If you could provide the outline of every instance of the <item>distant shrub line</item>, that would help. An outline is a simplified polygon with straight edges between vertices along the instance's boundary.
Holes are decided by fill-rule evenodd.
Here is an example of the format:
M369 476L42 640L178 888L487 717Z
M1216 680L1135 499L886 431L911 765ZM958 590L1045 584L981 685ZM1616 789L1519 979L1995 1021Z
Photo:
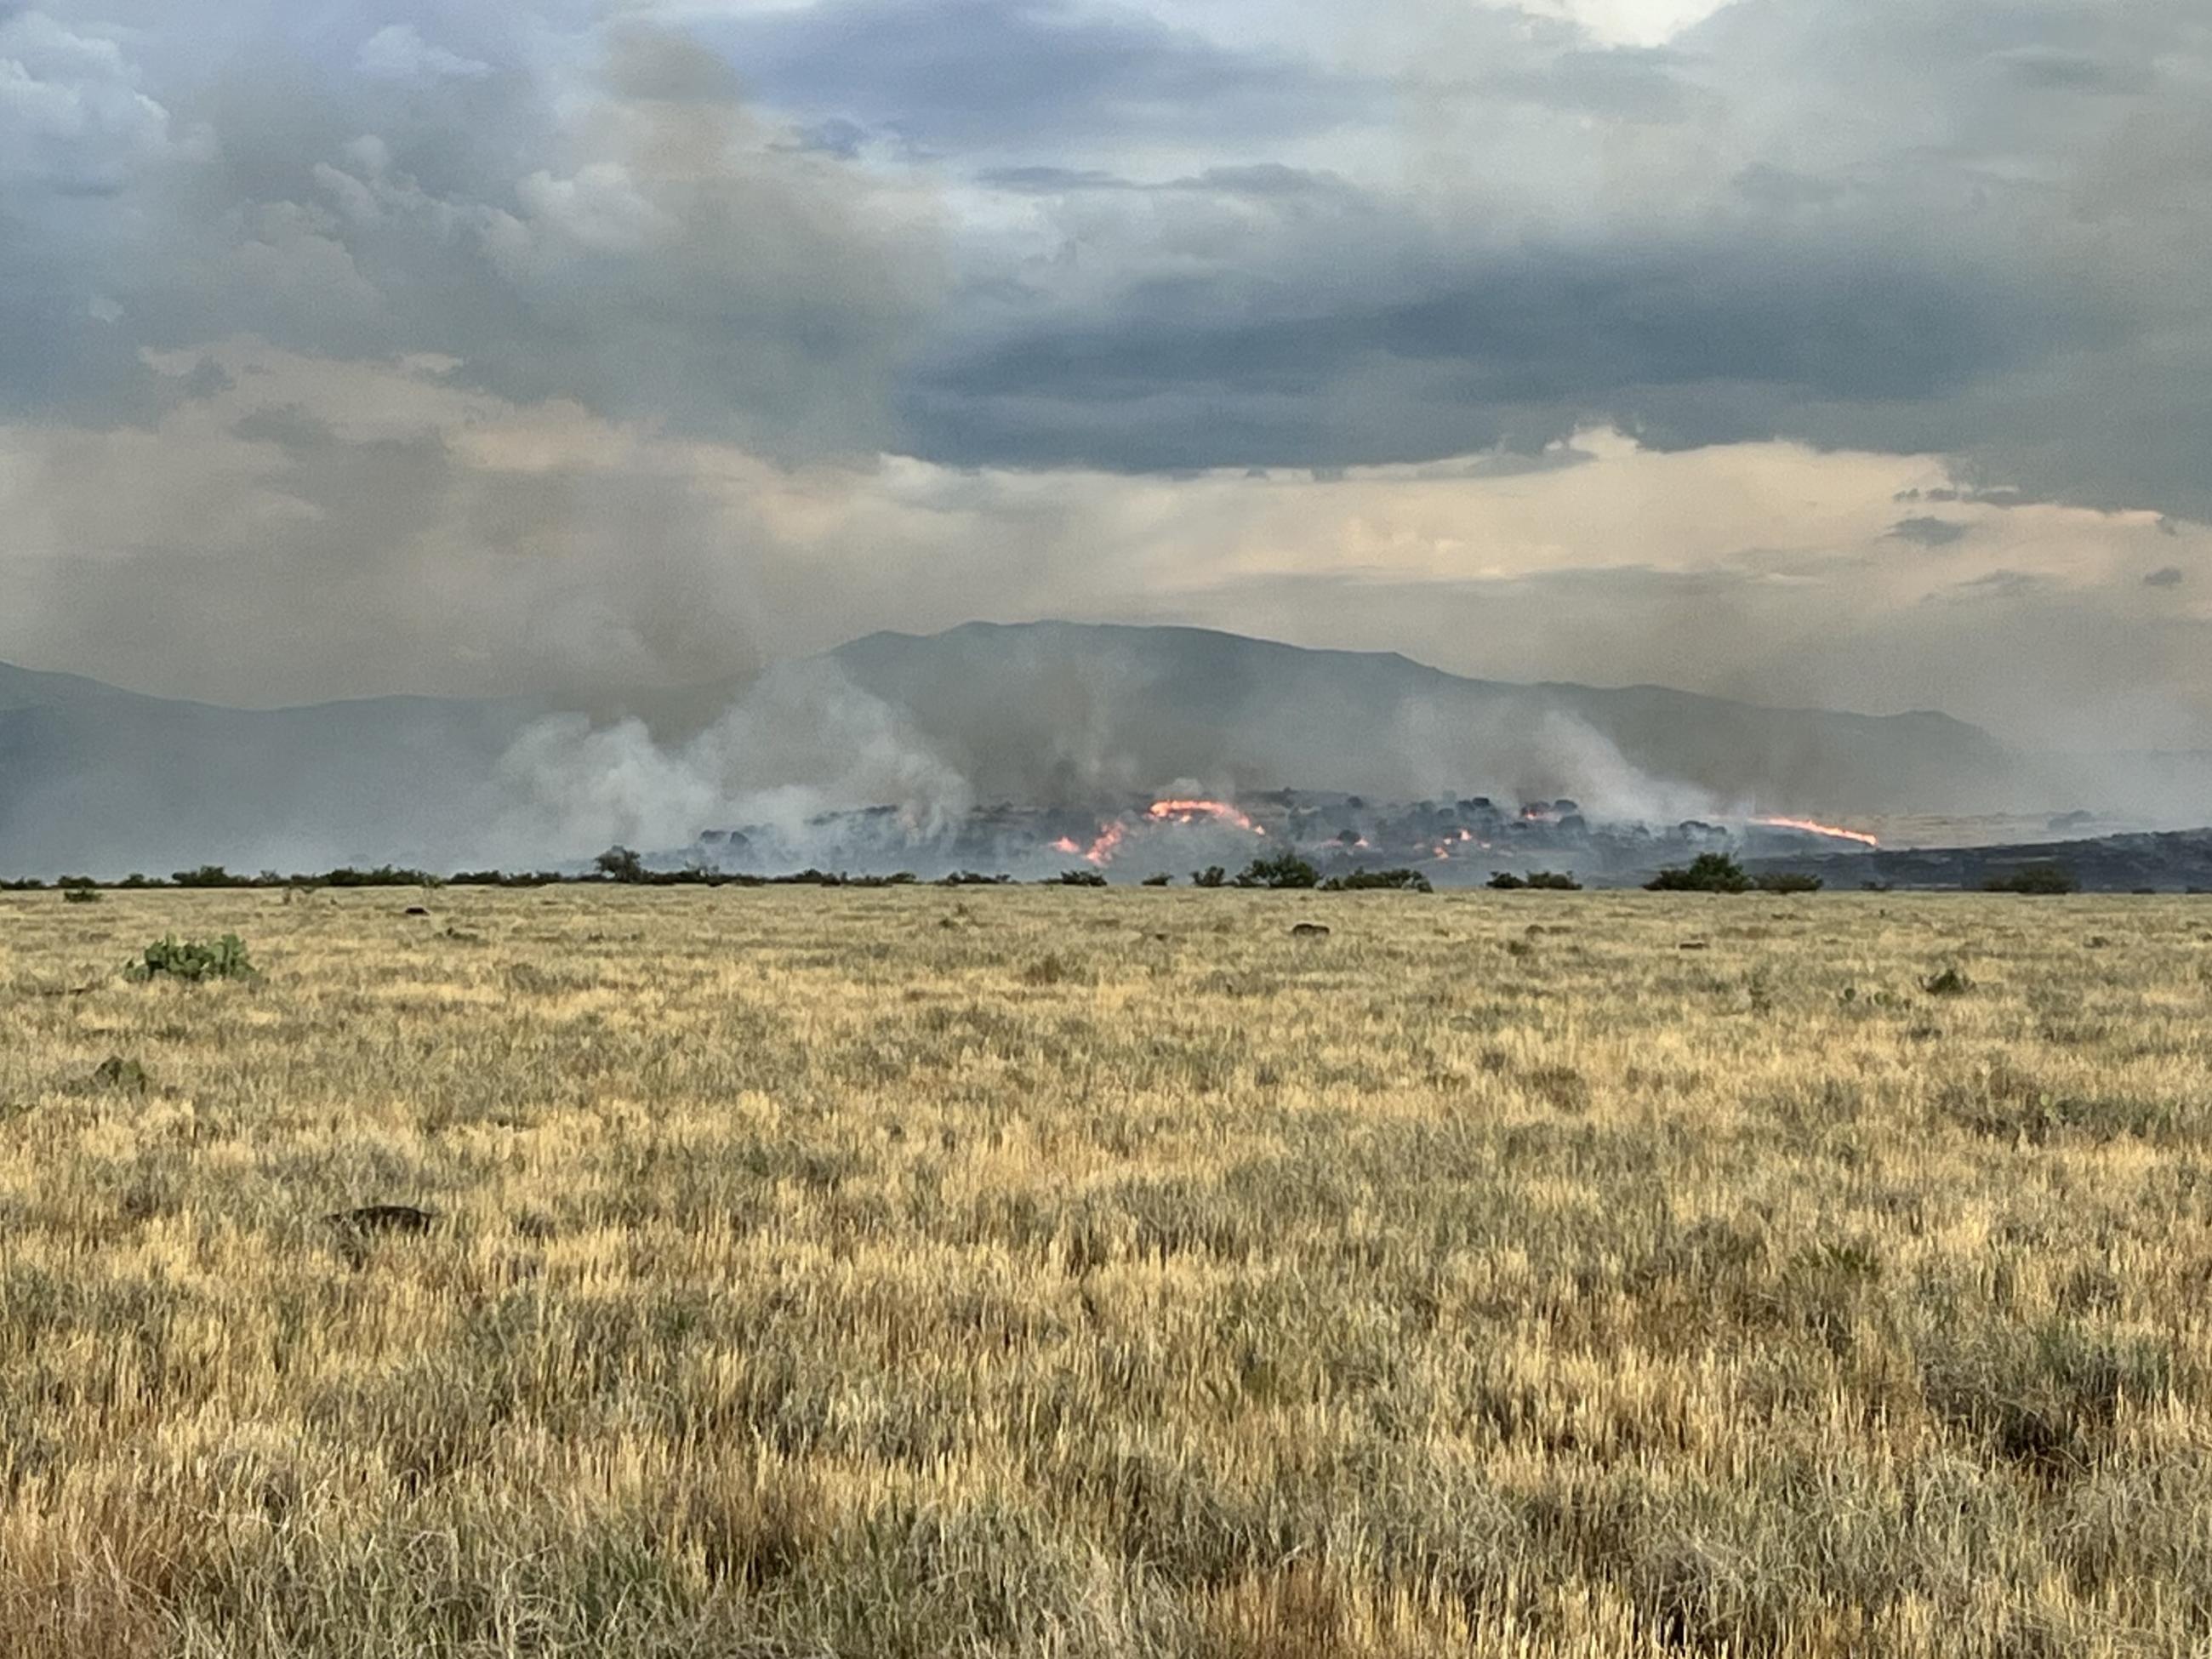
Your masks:
M1698 855L1688 866L1663 868L1656 878L1645 884L1647 890L1741 894L1753 891L1771 894L1796 894L1822 891L1826 883L1820 876L1792 872L1769 872L1753 877L1734 859L1723 854L1708 853Z
M860 875L812 868L777 875L736 873L696 866L669 870L649 868L636 852L617 846L599 854L586 872L477 870L443 875L410 866L338 867L318 873L239 872L212 864L173 872L165 879L137 872L108 881L80 875L0 880L0 892L58 891L70 902L94 902L101 890L411 888L476 887L530 889L572 884L737 887L809 886L871 889L924 884L914 872ZM1190 872L1191 885L1206 889L1315 890L1330 892L1385 890L1433 892L1431 879L1417 868L1362 869L1327 876L1302 855L1289 850L1253 860L1237 874L1217 865ZM1705 853L1683 867L1668 867L1644 884L1650 891L1807 894L1824 890L1822 877L1801 872L1771 871L1753 875L1727 854ZM2014 868L1983 884L1986 892L2058 896L2081 890L2075 872L2062 865L2044 862ZM1580 890L1583 884L1571 872L1495 872L1486 884L1493 890ZM930 879L929 884L950 887L1012 885L1012 875L961 871ZM1100 888L1109 884L1103 872L1085 866L1043 878L1046 884ZM1176 878L1162 872L1143 878L1145 887L1170 887ZM1892 883L1868 881L1868 890L1891 891Z

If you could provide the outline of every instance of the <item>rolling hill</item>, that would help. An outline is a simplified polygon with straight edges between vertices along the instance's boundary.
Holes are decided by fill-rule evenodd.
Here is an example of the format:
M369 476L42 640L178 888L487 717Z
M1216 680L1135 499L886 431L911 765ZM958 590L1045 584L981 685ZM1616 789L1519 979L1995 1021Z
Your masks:
M1881 716L1765 708L1656 688L1506 684L1462 678L1393 654L1311 650L1196 629L1039 623L967 625L931 636L878 633L763 680L626 695L603 705L650 727L662 772L682 771L701 811L732 817L754 793L805 783L824 805L870 805L836 796L883 787L841 764L860 708L875 742L907 746L963 781L971 799L1067 803L1192 782L1223 791L1291 786L1413 798L1461 793L1578 799L1607 812L1661 818L1717 810L1971 812L2014 809L2035 790L2023 760L1981 730L1934 713ZM161 872L204 860L287 869L392 860L444 866L592 854L601 819L579 818L573 846L516 842L516 795L577 787L574 763L556 781L520 774L514 745L561 705L544 697L482 701L398 697L263 711L154 698L75 677L0 666L0 873ZM629 787L612 773L590 780L595 797Z

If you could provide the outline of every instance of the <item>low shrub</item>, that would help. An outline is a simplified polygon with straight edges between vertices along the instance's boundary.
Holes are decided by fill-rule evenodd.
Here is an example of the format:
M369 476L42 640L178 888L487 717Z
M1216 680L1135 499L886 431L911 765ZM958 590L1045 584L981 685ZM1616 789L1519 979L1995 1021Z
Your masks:
M648 880L648 873L639 854L631 849L617 844L599 854L593 860L595 869L603 878L618 883L640 884Z
M1644 884L1649 891L1696 891L1740 894L1752 890L1752 879L1735 859L1720 853L1699 854L1686 868L1672 867L1662 870L1655 878Z
M1254 859L1237 879L1237 886L1276 890L1310 890L1319 885L1319 872L1312 864L1294 852L1286 850L1272 857Z
M170 935L147 945L139 962L129 970L132 977L145 980L164 975L193 982L221 978L250 978L257 975L245 944L236 934L226 934L212 940L180 940Z
M1426 893L1434 891L1429 878L1411 867L1383 870L1361 870L1331 877L1322 884L1322 890L1334 892L1366 890L1406 890Z
M2000 877L1992 878L1984 883L1985 891L2038 896L2072 894L2080 890L2079 879L2071 869L2053 862L2023 866Z
M1759 875L1754 881L1754 888L1763 893L1782 895L1815 893L1824 890L1826 881L1820 876L1795 872L1768 872Z

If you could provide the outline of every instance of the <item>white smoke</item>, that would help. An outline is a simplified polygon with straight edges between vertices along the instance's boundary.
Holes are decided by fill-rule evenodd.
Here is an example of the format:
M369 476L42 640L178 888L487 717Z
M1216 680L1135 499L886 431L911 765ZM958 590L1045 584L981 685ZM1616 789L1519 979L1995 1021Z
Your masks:
M1629 761L1617 744L1584 720L1566 710L1486 711L1470 716L1465 705L1412 697L1399 704L1390 732L1379 735L1374 753L1408 781L1418 779L1429 796L1447 796L1472 787L1508 800L1545 800L1570 797L1594 817L1608 820L1663 823L1715 815L1722 807L1711 790L1678 780L1657 776Z
M901 825L919 842L942 833L970 809L974 794L961 773L938 756L896 709L852 685L832 662L815 659L772 668L708 728L678 744L662 744L635 718L596 730L584 715L554 715L526 729L500 759L493 779L502 805L495 841L510 865L557 862L613 844L659 851L689 846L706 830L744 825L771 830L792 856L803 860L818 836L813 821L822 814L890 803L898 806Z

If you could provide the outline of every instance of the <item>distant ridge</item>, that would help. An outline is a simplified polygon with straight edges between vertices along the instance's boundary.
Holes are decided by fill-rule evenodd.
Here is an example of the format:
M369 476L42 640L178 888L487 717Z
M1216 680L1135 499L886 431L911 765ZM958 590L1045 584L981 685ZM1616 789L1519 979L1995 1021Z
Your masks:
M1063 804L1191 781L1231 791L1296 787L1418 799L1469 790L1517 798L1586 797L1613 810L1662 817L1725 806L1844 811L1982 812L2076 803L2033 799L2023 760L1978 728L1935 713L1884 716L1761 707L1662 688L1508 684L1458 677L1396 653L1313 649L1201 629L1041 622L965 624L933 635L875 633L828 653L815 678L882 714L882 723L965 779L976 799ZM228 708L126 692L81 677L0 666L0 873L151 872L212 860L245 869L402 860L445 867L500 860L490 830L507 803L497 765L520 732L562 705L547 697L478 701L397 696L266 711ZM756 694L750 682L599 699L676 736Z
M1601 790L1846 811L1988 811L2020 797L2021 759L1981 729L1941 714L1865 714L1762 707L1654 686L1603 689L1564 683L1523 684L1465 678L1393 653L1312 649L1200 629L1047 623L970 623L933 635L872 634L830 653L857 685L907 713L988 794L1051 796L1088 787L1087 766L1119 762L1133 787L1186 775L1261 788L1281 785L1417 796L1481 784L1534 798Z

